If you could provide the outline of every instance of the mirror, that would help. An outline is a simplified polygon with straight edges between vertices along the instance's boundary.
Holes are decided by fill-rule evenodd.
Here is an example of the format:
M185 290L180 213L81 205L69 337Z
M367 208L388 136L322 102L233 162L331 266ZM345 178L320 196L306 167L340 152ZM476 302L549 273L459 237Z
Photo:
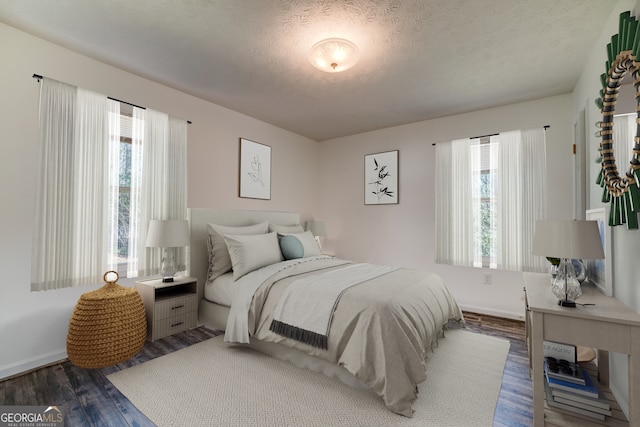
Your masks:
M635 59L640 51L640 30L638 21L627 12L620 14L619 33L614 35L607 47L608 59L606 63L607 72L601 75L602 89L596 103L602 112L602 121L596 124L602 129L595 134L603 138L600 144L600 156L597 160L602 166L596 182L603 187L602 201L610 204L609 226L627 224L628 229L638 229L637 213L640 209L640 191L638 187L640 172L640 111L640 85L639 72L640 63L636 63ZM633 151L629 155L629 161L617 165L615 152L628 145L623 139L617 143L618 148L614 149L614 117L616 113L616 105L624 79L632 78L635 95L635 109L636 125Z
M636 118L636 109L635 92L633 84L633 76L628 72L623 79L619 92L615 107L613 136L615 141L613 147L615 160L620 172L624 172L630 164L631 156L637 129Z

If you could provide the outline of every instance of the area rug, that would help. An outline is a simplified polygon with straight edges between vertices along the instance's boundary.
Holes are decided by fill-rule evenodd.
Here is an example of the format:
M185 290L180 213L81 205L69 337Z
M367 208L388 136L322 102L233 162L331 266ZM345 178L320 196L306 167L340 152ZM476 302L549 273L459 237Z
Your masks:
M415 412L413 418L407 418L388 411L380 398L371 391L353 388L336 379L303 369L244 347L228 346L220 336L110 375L108 379L142 412L158 426L414 426L491 426L502 382L502 376L509 348L507 340L455 329L446 331L446 337L439 340L438 346L428 353L426 381L419 385L419 395L413 406Z

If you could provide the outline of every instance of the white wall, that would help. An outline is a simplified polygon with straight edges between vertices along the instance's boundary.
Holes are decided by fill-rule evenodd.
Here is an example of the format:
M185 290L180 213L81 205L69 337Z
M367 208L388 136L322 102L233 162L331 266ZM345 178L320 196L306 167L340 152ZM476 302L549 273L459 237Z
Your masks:
M323 142L321 149L321 181L324 185L322 197L323 207L319 216L326 220L329 236L324 243L324 249L346 258L398 265L436 272L441 275L461 306L472 311L520 319L524 319L523 282L521 273L472 268L464 268L435 264L434 157L435 150L432 143L505 131L551 126L546 132L548 175L548 210L550 218L573 218L572 197L572 151L571 96L567 94L518 104L410 124ZM399 205L363 205L363 182L364 154L399 149ZM484 277L487 273L492 275L492 284L484 285Z
M574 116L586 106L587 112L588 146L587 161L588 169L587 188L589 192L588 209L605 206L608 216L609 206L601 202L602 189L594 183L601 167L594 162L600 139L595 137L595 123L601 120L600 112L593 102L599 95L601 87L599 75L604 72L606 57L606 46L611 40L611 36L619 32L619 14L629 10L635 18L640 18L640 0L619 0L614 11L607 21L598 41L595 45L588 62L574 91L573 110ZM640 252L640 230L627 230L625 225L609 228L612 238L613 295L640 314L640 264L637 256ZM612 354L610 367L611 379L611 388L623 409L628 409L628 373L627 356L618 354Z
M0 217L0 270L4 274L0 284L0 378L66 357L65 344L68 322L80 294L98 288L93 286L37 293L30 293L30 269L33 209L35 197L36 155L39 85L31 76L36 73L192 121L188 129L189 207L202 207L276 210L301 212L303 220L309 219L319 205L319 199L313 190L317 185L319 144L303 137L106 65L26 34L0 23L0 94L0 127L2 134L3 165L0 169L0 195L3 201ZM238 149L240 136L272 146L272 201L263 201L238 198Z

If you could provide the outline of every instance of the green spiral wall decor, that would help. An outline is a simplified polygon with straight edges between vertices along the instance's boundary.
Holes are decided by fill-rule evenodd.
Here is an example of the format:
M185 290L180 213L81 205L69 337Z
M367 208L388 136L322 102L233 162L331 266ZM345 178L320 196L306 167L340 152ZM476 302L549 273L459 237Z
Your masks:
M640 209L640 190L638 186L640 179L640 82L639 76L640 62L636 62L636 58L640 58L640 22L628 12L620 14L618 34L613 35L607 46L606 72L600 76L602 87L600 91L600 98L596 99L596 103L602 114L602 120L595 125L600 129L595 135L602 138L599 148L599 155L595 162L602 164L596 182L603 188L602 195L602 202L610 204L609 225L614 226L626 224L628 229L638 229L638 222L637 213ZM636 135L634 139L634 146L628 170L621 176L616 165L614 151L614 144L613 119L617 99L623 79L627 73L633 77L633 85L635 89L636 111Z

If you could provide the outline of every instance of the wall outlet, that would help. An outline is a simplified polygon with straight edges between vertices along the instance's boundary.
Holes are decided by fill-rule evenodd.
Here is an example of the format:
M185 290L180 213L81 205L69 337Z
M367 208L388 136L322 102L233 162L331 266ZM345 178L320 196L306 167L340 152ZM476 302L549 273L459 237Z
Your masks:
M484 284L488 284L486 285L492 284L492 274L490 273L485 273L484 276L484 281L483 279Z

